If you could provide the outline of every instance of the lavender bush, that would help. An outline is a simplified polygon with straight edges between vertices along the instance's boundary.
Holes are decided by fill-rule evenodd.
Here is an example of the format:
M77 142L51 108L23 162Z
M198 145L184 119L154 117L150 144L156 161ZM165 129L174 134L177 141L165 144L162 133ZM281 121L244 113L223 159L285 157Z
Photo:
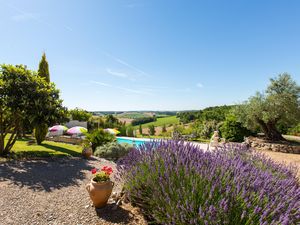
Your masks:
M120 178L123 179L125 189L131 201L142 209L145 215L151 222L159 224L267 224L300 224L300 187L293 170L270 160L248 149L242 145L227 145L222 148L212 152L206 152L193 145L174 141L166 141L164 142L152 142L132 151L120 161L118 167Z

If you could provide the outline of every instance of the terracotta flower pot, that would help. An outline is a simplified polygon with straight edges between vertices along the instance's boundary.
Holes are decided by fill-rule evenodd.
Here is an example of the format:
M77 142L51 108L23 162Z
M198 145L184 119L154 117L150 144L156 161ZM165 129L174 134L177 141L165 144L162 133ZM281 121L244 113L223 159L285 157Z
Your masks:
M105 206L112 192L112 190L114 185L115 184L111 181L102 182L98 183L92 180L91 181L90 183L86 185L86 188L89 193L89 194L94 206L97 208L100 208Z
M84 148L82 151L82 155L83 157L88 159L89 158L92 156L93 152L91 148Z

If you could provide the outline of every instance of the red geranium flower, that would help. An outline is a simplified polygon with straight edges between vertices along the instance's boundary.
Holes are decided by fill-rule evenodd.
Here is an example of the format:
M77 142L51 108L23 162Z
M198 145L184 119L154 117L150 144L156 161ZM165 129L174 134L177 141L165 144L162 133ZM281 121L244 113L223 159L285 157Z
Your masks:
M95 168L91 170L92 174L93 174L97 173L97 169Z
M113 171L111 167L105 166L100 170L103 171L108 175L110 175Z

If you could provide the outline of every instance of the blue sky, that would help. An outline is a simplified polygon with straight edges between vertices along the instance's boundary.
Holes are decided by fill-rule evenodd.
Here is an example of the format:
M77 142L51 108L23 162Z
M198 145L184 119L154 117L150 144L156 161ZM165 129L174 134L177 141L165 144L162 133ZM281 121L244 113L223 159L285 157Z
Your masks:
M70 108L78 107L90 110L178 110L199 109L209 106L238 103L266 87L270 78L284 72L290 73L296 81L300 84L300 1L269 0L261 1L231 1L197 0L193 1L159 0L102 0L76 1L0 0L0 63L15 64L24 64L36 71L42 52L46 52L50 68L51 78L60 90L65 105Z

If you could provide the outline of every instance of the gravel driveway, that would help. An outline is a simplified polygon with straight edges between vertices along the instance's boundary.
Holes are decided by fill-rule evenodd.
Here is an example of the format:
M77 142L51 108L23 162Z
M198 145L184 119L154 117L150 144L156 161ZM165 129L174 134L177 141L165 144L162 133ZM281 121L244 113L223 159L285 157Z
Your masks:
M6 225L13 224L99 224L146 224L136 208L132 207L128 204L118 207L114 204L109 204L105 208L97 210L92 206L89 196L85 188L91 177L90 170L95 167L98 168L105 165L115 167L114 163L101 159L94 158L90 160L86 160L79 158L58 158L54 159L17 161L17 160L0 163L0 224ZM121 189L117 184L113 191Z

